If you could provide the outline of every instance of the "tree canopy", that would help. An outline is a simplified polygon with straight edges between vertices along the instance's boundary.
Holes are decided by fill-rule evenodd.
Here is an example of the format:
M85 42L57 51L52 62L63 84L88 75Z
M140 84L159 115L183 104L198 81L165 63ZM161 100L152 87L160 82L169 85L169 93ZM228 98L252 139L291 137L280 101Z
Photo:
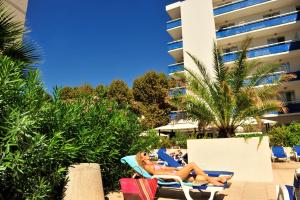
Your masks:
M167 124L169 121L169 114L173 107L166 101L168 94L169 89L174 86L174 82L168 78L165 74L152 71L150 71L141 76L134 80L133 87L132 92L133 90L133 96L135 101L133 106L137 112L139 112L142 117L142 122L146 127L151 128L155 128L155 127Z

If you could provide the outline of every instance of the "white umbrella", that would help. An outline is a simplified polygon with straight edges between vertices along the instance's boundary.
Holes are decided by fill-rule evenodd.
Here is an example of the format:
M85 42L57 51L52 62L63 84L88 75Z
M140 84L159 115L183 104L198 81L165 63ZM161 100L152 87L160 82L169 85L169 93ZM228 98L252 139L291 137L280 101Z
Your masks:
M167 132L178 131L178 130L183 131L188 131L198 129L198 127L197 123L187 122L183 123L180 123L170 124L163 126L155 128L155 130Z

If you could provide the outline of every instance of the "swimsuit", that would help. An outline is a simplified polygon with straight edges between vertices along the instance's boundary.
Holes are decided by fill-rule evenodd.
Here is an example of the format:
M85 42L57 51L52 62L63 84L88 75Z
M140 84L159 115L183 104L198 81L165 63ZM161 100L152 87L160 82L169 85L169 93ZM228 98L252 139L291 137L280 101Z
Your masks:
M163 166L162 166L155 164L147 164L149 165L153 165L155 171L160 170L161 170L165 167ZM172 171L168 171L171 172L169 173L176 174L176 170Z

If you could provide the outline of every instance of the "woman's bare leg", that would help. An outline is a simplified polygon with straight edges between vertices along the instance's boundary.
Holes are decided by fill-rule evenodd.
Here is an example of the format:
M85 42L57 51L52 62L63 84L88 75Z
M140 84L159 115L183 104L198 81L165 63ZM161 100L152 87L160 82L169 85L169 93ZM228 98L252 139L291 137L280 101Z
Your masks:
M183 168L187 168L191 171L189 172L194 171L195 171L196 175L206 175L207 177L207 174L193 162L188 164Z
M196 175L200 175L206 177L208 177L208 175L194 163L190 163L188 164L181 169L176 172L176 175L180 176L184 181L188 176L189 176L190 172L195 171Z
M197 175L196 177L196 181L203 182L201 181L206 181L216 186L222 186L224 185L220 180L219 182L218 178L212 177L208 177L210 176L205 177L201 175Z
M179 176L182 180L186 180L189 176L191 171L193 171L188 167L183 167L183 168L177 171L176 171L175 175Z

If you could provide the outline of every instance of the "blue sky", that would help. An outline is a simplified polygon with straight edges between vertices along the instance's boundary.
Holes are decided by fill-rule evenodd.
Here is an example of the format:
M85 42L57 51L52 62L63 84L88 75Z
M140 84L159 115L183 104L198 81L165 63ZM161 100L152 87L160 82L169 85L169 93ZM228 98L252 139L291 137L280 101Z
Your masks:
M29 0L26 22L31 31L29 36L43 48L43 61L39 66L43 80L49 92L55 85L62 86L74 86L88 83L94 86L101 84L108 85L113 79L121 79L126 81L130 87L134 79L139 76L150 70L154 70L167 73L167 65L172 64L173 60L167 53L167 42L172 41L166 30L166 21L170 20L165 10L165 6L175 0L76 0Z

